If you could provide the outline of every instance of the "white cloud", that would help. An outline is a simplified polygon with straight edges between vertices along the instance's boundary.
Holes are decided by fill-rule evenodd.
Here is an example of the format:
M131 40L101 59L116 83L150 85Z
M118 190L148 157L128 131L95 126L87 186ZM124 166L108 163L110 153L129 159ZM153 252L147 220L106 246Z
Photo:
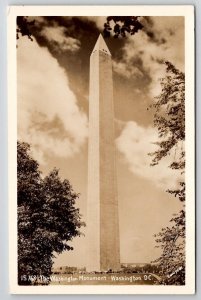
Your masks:
M171 62L182 71L184 70L184 33L183 18L179 17L156 17L151 19L154 21L152 27L150 24L146 25L154 34L154 38L150 39L148 35L144 31L140 31L133 36L128 36L127 41L123 49L123 61L114 63L114 70L118 73L126 77L132 76L137 78L142 71L142 70L151 77L152 81L149 88L151 96L156 96L160 91L160 84L159 79L165 76L165 66L160 61L167 60ZM137 60L140 60L142 65L138 65ZM137 67L140 72L135 72ZM131 70L133 66L134 71Z
M59 26L57 27L44 27L40 33L43 36L50 42L51 42L57 52L65 51L69 51L74 52L79 50L80 48L80 42L79 40L65 35L65 27Z
M119 62L113 61L113 68L117 73L122 75L128 78L128 79L132 76L140 78L143 78L143 73L139 70L140 69L134 66L125 64L125 62Z
M18 137L22 140L32 144L33 151L35 158L44 163L47 155L53 155L61 157L68 157L78 152L84 143L88 134L87 125L87 117L85 113L81 111L78 105L76 97L69 86L68 79L65 71L59 65L56 59L53 58L46 47L40 47L35 40L31 43L28 39L22 38L19 42L17 53L18 59L18 74L17 78L18 82ZM61 128L54 127L55 119L60 121Z
M117 139L116 142L118 150L123 154L131 172L141 177L151 181L157 186L162 188L168 189L177 187L178 183L181 179L181 176L179 171L168 168L174 155L177 155L177 151L173 150L172 155L162 159L158 165L154 166L150 166L151 158L148 154L156 151L157 147L154 143L158 140L157 134L156 130L150 127L146 128L138 125L136 122L130 121L125 126L121 134Z

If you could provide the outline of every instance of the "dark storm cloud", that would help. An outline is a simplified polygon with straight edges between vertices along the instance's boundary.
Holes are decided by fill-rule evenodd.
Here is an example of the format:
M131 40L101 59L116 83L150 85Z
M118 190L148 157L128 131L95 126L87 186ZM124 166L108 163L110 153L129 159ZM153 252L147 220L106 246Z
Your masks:
M35 18L36 22L32 32L40 46L47 46L51 53L55 56L58 54L54 52L54 47L52 47L52 42L49 41L47 37L44 33L44 29L48 28L49 29L62 28L64 37L68 38L70 37L80 41L81 44L85 44L85 50L89 52L89 54L92 49L93 42L95 37L97 37L99 30L94 22L87 19L76 17L56 17L52 16L50 17L43 17ZM87 43L84 42L87 38Z
M123 55L122 59L115 62L114 63L114 70L117 74L122 76L126 78L127 81L134 87L142 88L144 90L151 81L151 79L150 75L145 68L143 62L141 55L143 55L143 51L140 51L140 53L136 53L136 55L133 55L129 61L128 65L126 59L125 60ZM120 72L124 70L123 69L119 71L118 67L122 68L126 67L125 72Z
M165 44L167 41L165 37L163 36L161 36L160 32L157 28L157 21L150 17L142 17L142 19L141 21L143 25L144 26L142 30L145 32L151 42L156 43L158 45Z
M63 31L65 37L70 37L79 40L82 45L83 45L83 49L84 53L90 55L92 51L99 34L103 32L104 24L102 28L99 27L95 21L92 20L87 17L56 17L52 16L50 17L39 17L35 18L36 22L33 28L33 34L36 38L38 42L41 46L47 46L51 52L53 51L52 47L52 43L50 43L45 35L43 34L44 28L64 28L64 33ZM113 57L119 59L122 55L121 48L124 46L126 39L117 39L111 38L106 40ZM57 55L54 52L53 55Z
M151 41L154 42L159 45L161 44L165 44L166 43L166 39L162 37L163 38L157 38L157 37L153 31L146 31L147 34Z

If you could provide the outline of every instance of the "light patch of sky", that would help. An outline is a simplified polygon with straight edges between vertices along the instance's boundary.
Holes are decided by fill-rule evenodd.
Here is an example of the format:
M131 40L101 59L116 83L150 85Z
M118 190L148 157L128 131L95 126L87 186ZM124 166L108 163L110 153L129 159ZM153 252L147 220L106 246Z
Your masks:
M36 41L31 42L27 39L19 39L17 55L18 55L18 138L31 144L34 155L41 163L45 163L47 155L54 155L59 157L70 156L78 152L85 142L88 134L88 121L86 115L78 106L76 97L69 86L67 75L63 68L60 67L56 59L51 55L46 47L39 47ZM43 123L51 122L57 117L60 119L66 133L65 137L56 136L43 128Z

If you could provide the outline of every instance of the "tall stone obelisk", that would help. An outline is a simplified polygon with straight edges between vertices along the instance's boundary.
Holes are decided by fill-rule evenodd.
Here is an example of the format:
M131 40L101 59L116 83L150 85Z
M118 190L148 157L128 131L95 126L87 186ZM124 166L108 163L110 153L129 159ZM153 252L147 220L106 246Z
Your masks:
M87 232L88 240L87 263L86 267L87 271L106 271L110 269L117 270L120 268L119 224L118 215L117 184L115 147L114 140L114 119L113 96L112 61L110 52L101 34L100 35L90 57L90 77L89 110L89 133L88 156L88 192L87 215Z

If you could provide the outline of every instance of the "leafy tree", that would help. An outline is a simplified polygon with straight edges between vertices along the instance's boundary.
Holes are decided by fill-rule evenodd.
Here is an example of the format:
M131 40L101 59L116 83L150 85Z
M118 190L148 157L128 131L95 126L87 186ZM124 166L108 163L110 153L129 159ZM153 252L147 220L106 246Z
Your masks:
M159 96L155 98L156 102L151 106L155 109L154 120L154 124L158 131L160 141L156 143L158 146L158 150L151 154L153 157L152 166L157 165L165 156L172 154L173 151L177 151L178 155L173 157L169 167L172 169L180 170L181 174L183 174L185 170L185 151L183 148L183 144L185 140L185 77L184 73L175 68L170 62L165 62L166 66L166 76L161 81L161 92ZM159 233L155 235L157 244L162 250L162 254L156 261L162 269L162 284L185 284L185 210L183 205L183 209L170 220L170 226L162 229ZM168 190L168 192L172 194L184 203L185 201L185 182L181 181L178 188L174 190Z
M155 235L156 241L158 245L155 247L162 249L162 255L154 261L161 269L160 273L162 277L161 283L167 285L173 284L176 285L181 285L185 284L185 211L181 210L178 214L174 215L170 222L173 225L162 229L159 233Z
M31 27L35 24L35 20L31 21L28 21L27 17L23 16L18 16L17 19L17 23L16 36L18 40L19 38L19 34L23 35L21 36L26 36L32 41L33 41L32 34L30 28Z
M43 178L39 170L39 163L30 156L30 146L26 143L17 142L17 158L18 168L17 172L18 188L18 284L24 285L37 284L42 275L48 281L42 283L48 284L50 280L51 270L54 256L54 252L60 253L66 250L72 250L68 243L75 237L81 235L80 229L84 224L81 220L79 209L75 207L76 200L79 196L73 190L68 180L62 181L59 176L58 170L54 169L49 175Z
M138 16L108 16L106 21L104 24L104 29L103 31L104 37L110 37L112 30L114 38L118 38L119 36L126 37L126 33L133 35L143 28L143 26L141 22L140 21L140 17ZM113 22L114 24L113 29L112 26Z
M166 67L166 76L161 79L161 88L162 90L159 96L155 97L155 103L151 106L155 109L154 120L154 125L158 130L158 134L160 141L155 143L158 145L158 150L153 153L149 153L152 157L153 155L152 166L157 165L161 159L173 153L178 153L174 157L169 167L176 170L180 170L181 174L184 174L185 168L185 152L184 148L185 136L185 77L184 73L175 68L171 63L166 61L165 63ZM181 202L185 202L185 183L183 180L179 183L180 187L175 190L168 190L168 192L175 195Z
M161 79L161 85L162 91L160 95L155 98L156 102L151 106L155 109L154 120L154 124L158 131L160 141L156 143L159 147L159 150L150 155L154 156L152 165L158 164L161 159L169 154L171 150L179 144L179 142L183 143L185 139L185 77L184 73L175 68L170 62L165 62L166 66L166 76ZM175 169L184 170L185 166L185 153L182 147L181 147L179 160L171 162L170 168Z

